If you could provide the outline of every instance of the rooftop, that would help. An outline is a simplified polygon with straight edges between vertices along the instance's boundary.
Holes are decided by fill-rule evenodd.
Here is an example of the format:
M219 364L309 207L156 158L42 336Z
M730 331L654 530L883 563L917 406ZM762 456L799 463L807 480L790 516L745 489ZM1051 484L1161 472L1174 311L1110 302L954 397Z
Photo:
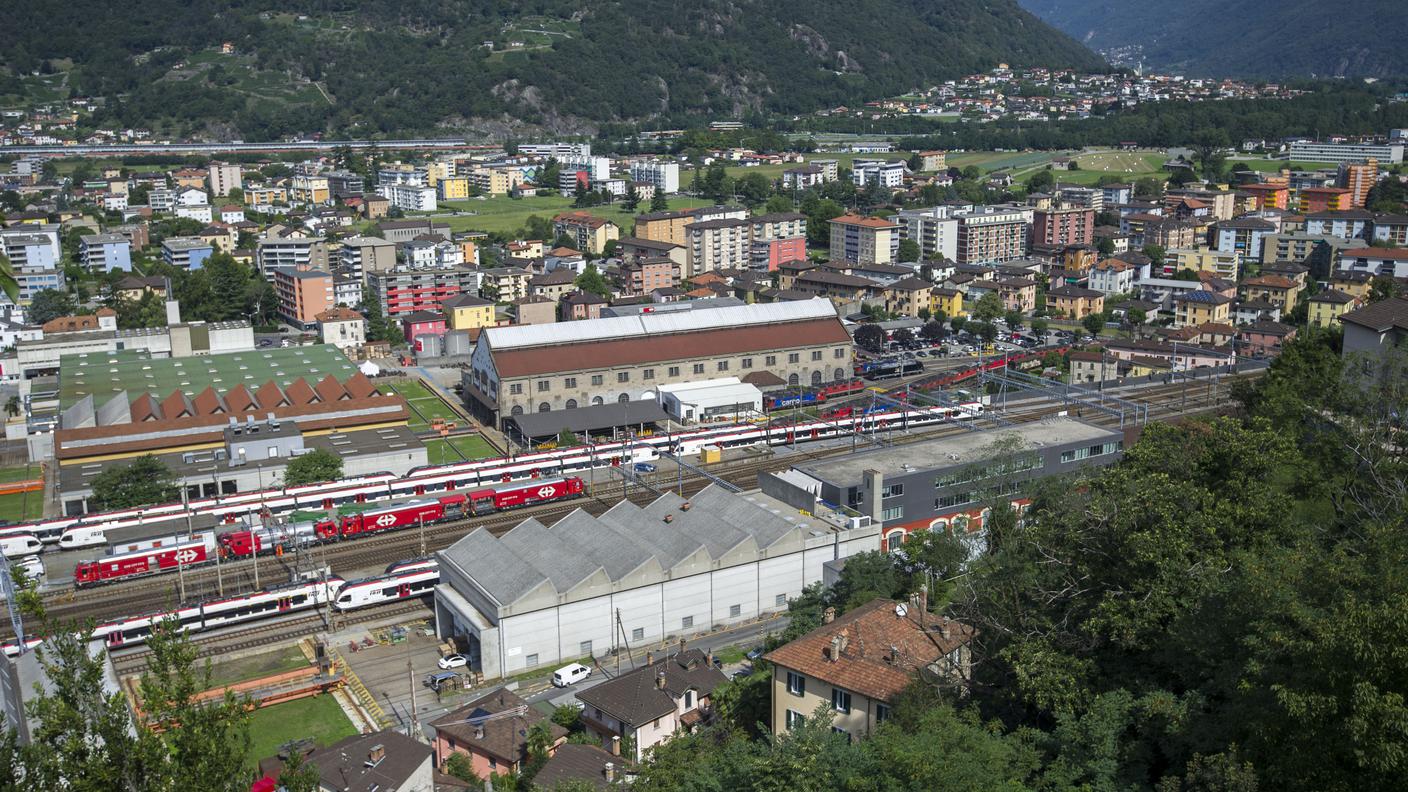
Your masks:
M1408 298L1399 297L1379 301L1343 315L1339 317L1342 322L1353 324L1382 333L1391 329L1408 330Z
M677 707L676 699L683 697L686 690L693 689L701 696L709 696L718 685L728 681L723 673L709 663L709 657L700 649L686 649L577 693L579 700L627 724L638 726L675 711ZM663 676L663 688L657 681Z

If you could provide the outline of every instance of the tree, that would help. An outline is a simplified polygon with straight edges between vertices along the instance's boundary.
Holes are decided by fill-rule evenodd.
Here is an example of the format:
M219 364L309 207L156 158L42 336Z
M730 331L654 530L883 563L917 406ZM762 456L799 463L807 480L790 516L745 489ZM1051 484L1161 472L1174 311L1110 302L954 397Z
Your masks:
M1141 326L1147 322L1147 312L1141 308L1128 308L1126 311L1126 318L1129 323L1135 326Z
M929 321L920 328L920 337L927 341L934 342L940 341L948 334L941 319L933 321Z
M574 281L574 286L583 291L597 294L603 297L609 297L612 292L610 284L595 266L589 263Z
M1403 288L1397 280L1391 275L1377 275L1371 281L1368 302L1373 303L1399 296L1404 292Z
M956 333L962 331L967 321L967 319L963 316L955 316L949 319L949 324L952 330Z
M1157 269L1164 264L1166 252L1163 247L1155 244L1149 244L1144 246L1142 252L1151 259L1153 267Z
M636 212L641 200L640 194L633 181L629 187L623 203L623 208L629 212Z
M909 170L914 173L922 172L923 160L918 151L916 151L911 153L906 163Z
M1115 243L1111 237L1106 236L1100 238L1097 243L1097 250L1101 256L1109 257L1115 253Z
M1012 308L1004 313L1004 321L1011 330L1019 330L1022 325L1023 316L1021 312Z
M57 318L73 315L77 311L77 306L71 295L66 292L50 289L44 289L35 293L29 306L27 320L34 324L42 324Z
M1043 169L1036 172L1027 180L1027 189L1029 193L1040 192L1049 188L1056 182L1050 170Z
M1082 326L1092 335L1099 335L1104 326L1104 317L1099 314L1089 314L1081 320Z
M556 442L559 447L567 448L575 446L579 444L579 438L571 429L564 428L558 434Z
M319 792L319 787L321 776L316 765L308 762L301 751L293 751L281 769L277 780L278 786L286 792ZM455 756L464 757L456 752Z
M1195 135L1192 147L1194 151L1195 160L1199 163L1204 176L1209 179L1217 179L1221 177L1222 171L1226 158L1225 150L1231 145L1230 138L1226 130L1222 128L1209 128L1201 130Z
M984 342L991 343L996 339L998 332L996 326L989 322L978 322L976 328L970 327L970 332L975 332Z
M744 205L750 208L758 206L767 201L773 192L773 186L771 180L761 173L752 171L737 179L734 184L734 192Z
M94 478L91 485L93 493L90 504L96 510L123 509L172 502L178 499L179 491L169 469L154 456L149 454L139 458L130 464L110 466Z
M895 330L891 335L891 339L898 344L906 344L911 343L914 339L913 333L907 328L902 327Z
M22 406L21 401L18 395L12 395L7 399L5 406L6 413L12 418L18 417L22 410Z
M981 297L977 302L973 311L973 318L983 321L989 322L1003 315L1005 311L1005 307L997 294L990 292Z
M915 240L905 239L900 241L898 248L898 260L901 262L918 262L922 257L922 251L919 245Z
M561 171L561 163L554 157L549 157L544 164L537 172L535 178L535 182L538 186L556 189Z
M296 457L288 463L284 479L287 486L293 486L339 480L342 476L343 463L341 458L324 449L316 449Z
M668 211L669 207L668 198L662 190L657 190L651 199L650 208L651 212L659 212Z
M19 284L11 262L8 257L0 252L0 292L4 293L13 304L19 300Z
M467 754L456 751L452 753L445 763L445 770L448 774L465 781L476 782L480 780Z
M876 324L863 324L854 332L854 340L857 346L871 352L880 352L884 350L886 342L886 333Z
M1044 336L1049 328L1048 320L1041 318L1032 319L1031 326L1032 331L1039 336Z

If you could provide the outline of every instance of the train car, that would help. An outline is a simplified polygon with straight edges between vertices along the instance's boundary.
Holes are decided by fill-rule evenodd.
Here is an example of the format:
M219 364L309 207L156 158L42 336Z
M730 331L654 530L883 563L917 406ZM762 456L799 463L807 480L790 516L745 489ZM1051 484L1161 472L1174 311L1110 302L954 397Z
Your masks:
M41 552L43 548L42 541L36 536L32 534L8 534L0 537L0 553L6 558L15 558L32 555Z
M277 523L221 533L216 536L222 558L243 558L270 553L279 554L301 547L311 546L329 538L318 531L315 521L305 520L296 522Z
M396 502L380 507L341 516L338 522L338 534L345 539L365 534L397 529L422 524L433 523L448 519L456 519L464 515L466 495L455 493L433 498ZM326 532L326 522L319 530Z
M213 532L206 532L173 544L110 555L98 560L80 562L74 569L74 581L76 586L81 587L119 580L124 580L211 562L216 559L216 542Z
M923 364L916 360L908 360L902 361L888 360L882 362L864 374L865 379L873 381L898 378L923 372Z
M828 383L817 388L818 393L828 399L858 393L865 389L866 386L863 380L859 379L846 380L848 381Z
M385 570L385 574L429 568L438 568L438 561L433 557L422 557L418 558L394 562L388 565Z
M350 610L429 594L439 582L438 566L398 572L378 577L348 582L337 591L334 607L341 611Z
M341 578L333 576L323 580L299 582L227 599L205 602L200 606L202 629L211 629L321 606L327 603L344 582Z
M469 492L470 513L477 516L507 509L580 496L584 490L584 481L576 476L563 478L539 479L527 482L507 484Z
M765 410L772 410L812 405L827 398L816 390L799 391L795 389L789 392L784 390L771 392L764 395L763 404Z

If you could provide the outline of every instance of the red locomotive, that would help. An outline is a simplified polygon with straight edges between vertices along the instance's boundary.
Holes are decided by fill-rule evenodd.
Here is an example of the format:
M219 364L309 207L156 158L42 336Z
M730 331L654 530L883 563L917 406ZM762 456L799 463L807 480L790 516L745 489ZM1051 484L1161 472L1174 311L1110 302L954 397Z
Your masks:
M208 532L195 535L183 541L148 547L107 556L99 560L78 562L74 570L75 585L79 587L120 579L126 579L175 570L179 567L200 565L215 560L216 544L214 535Z

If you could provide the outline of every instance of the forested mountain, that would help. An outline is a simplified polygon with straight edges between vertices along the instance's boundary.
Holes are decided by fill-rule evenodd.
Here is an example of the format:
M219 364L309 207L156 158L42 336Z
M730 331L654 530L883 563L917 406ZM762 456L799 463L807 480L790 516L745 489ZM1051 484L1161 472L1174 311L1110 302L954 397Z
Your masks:
M1269 77L1303 76L1388 77L1408 75L1408 53L1401 44L1408 32L1408 15L1401 0L1350 0L1330 5L1314 0L1183 0L1173 3L1150 0L1020 0L1025 8L1097 50L1139 46L1147 66L1175 69L1193 74Z
M145 2L94 0L12 0L0 31L0 97L20 92L26 73L67 69L72 93L110 97L108 118L124 125L226 121L228 130L251 138L327 128L368 134L431 129L472 119L513 119L549 127L613 120L738 116L761 111L799 112L882 97L1002 63L1097 68L1099 58L1008 0L702 0L688 3L654 0L589 3L584 0L155 0ZM217 50L228 41L234 53Z

